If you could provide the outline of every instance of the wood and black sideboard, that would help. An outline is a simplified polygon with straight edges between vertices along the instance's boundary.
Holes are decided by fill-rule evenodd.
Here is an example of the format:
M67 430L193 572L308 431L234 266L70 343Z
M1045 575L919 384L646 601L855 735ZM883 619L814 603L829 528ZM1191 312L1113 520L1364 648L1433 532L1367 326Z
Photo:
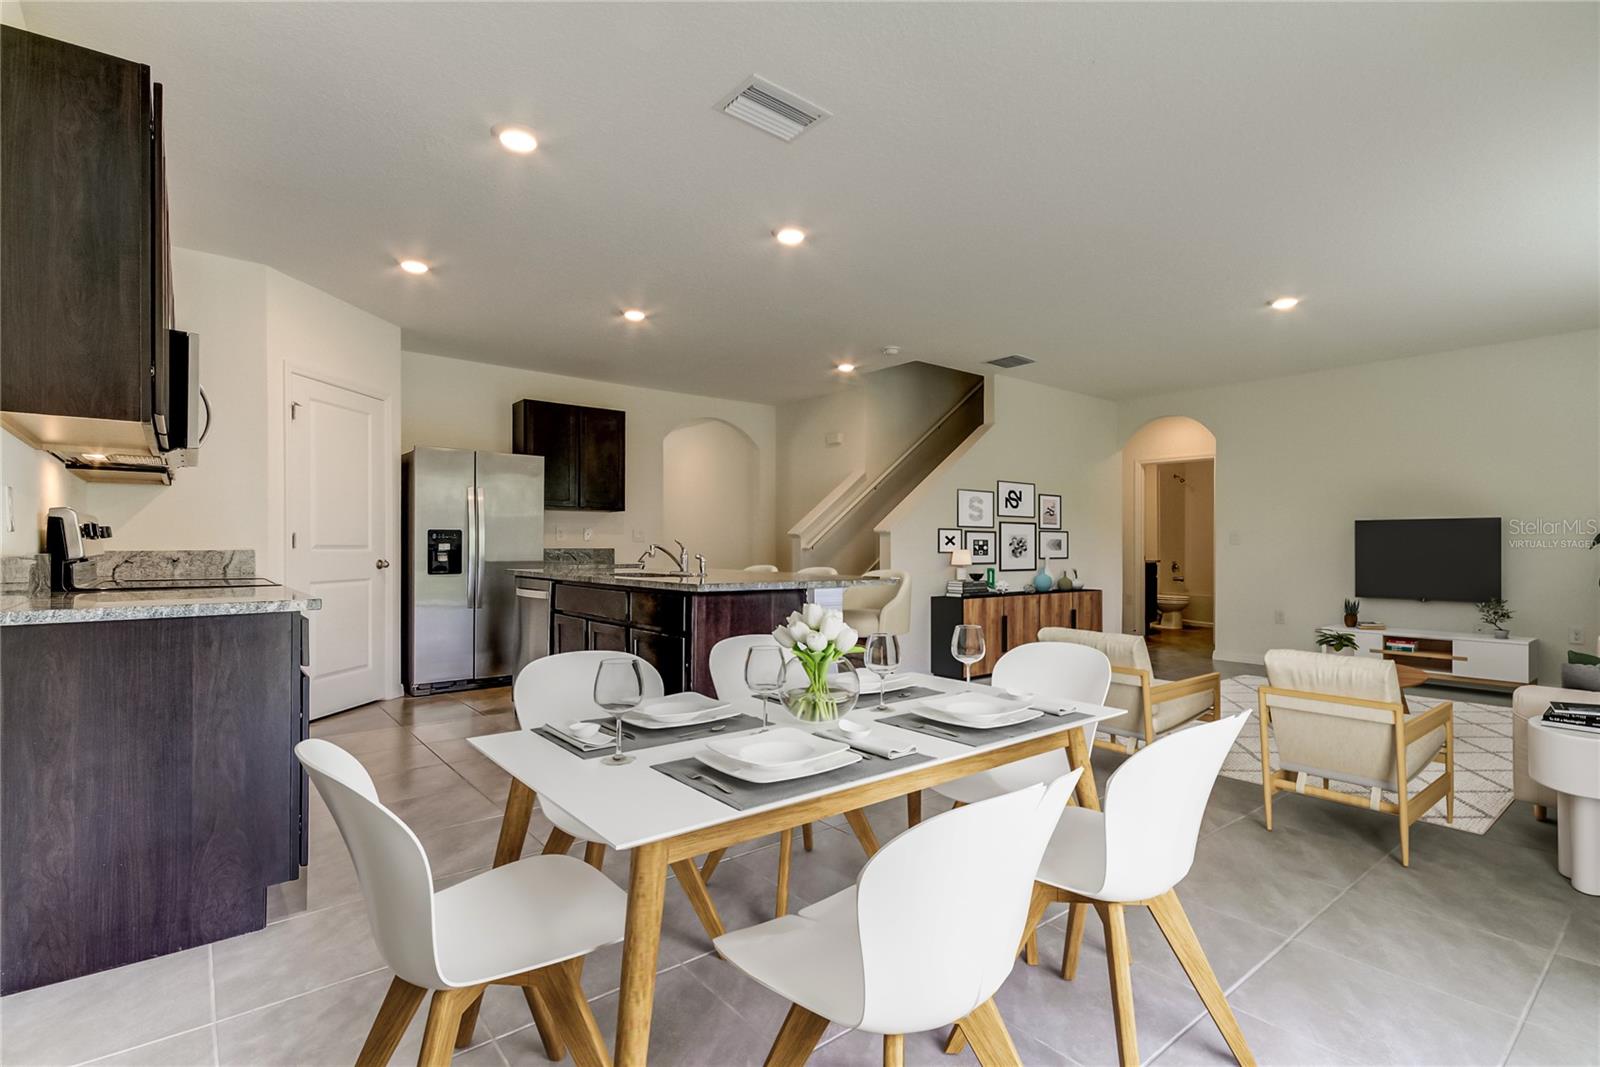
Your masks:
M984 629L986 658L972 665L972 677L982 677L991 674L1000 656L1016 646L1036 641L1038 631L1045 626L1100 630L1103 624L1101 589L1037 591L1025 590L984 593L962 597L944 595L931 597L930 626L930 657L933 674L957 679L963 676L963 665L950 654L951 635L957 625L979 625Z

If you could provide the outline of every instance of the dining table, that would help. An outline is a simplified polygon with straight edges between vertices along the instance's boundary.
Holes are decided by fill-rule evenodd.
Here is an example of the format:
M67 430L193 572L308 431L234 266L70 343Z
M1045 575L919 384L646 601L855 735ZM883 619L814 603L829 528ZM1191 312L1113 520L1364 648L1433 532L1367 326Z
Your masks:
M1065 751L1071 766L1084 769L1075 790L1076 803L1098 811L1099 799L1089 762L1094 724L1124 711L1094 703L1040 701L1034 706L1047 709L1028 725L992 731L954 730L906 717L914 701L893 693L887 710L876 709L876 695L863 694L847 719L868 726L874 744L916 749L912 757L890 758L863 752L863 762L775 789L769 801L742 791L738 805L705 782L679 770L708 744L705 737L638 748L631 763L616 765L602 758L587 758L539 731L524 729L470 738L471 744L512 778L495 865L519 859L536 797L543 797L588 828L591 841L631 855L613 1063L620 1067L636 1067L647 1060L668 869L672 871L710 937L724 933L720 917L694 859L736 845L835 816L845 816L869 856L879 847L864 812L868 806L1051 751ZM989 687L927 674L900 675L922 696ZM754 696L727 701L739 711L760 719L761 705ZM774 725L796 725L783 710L772 715ZM572 717L595 717L596 708L575 709ZM527 718L564 721L560 711ZM897 718L917 729L884 721Z

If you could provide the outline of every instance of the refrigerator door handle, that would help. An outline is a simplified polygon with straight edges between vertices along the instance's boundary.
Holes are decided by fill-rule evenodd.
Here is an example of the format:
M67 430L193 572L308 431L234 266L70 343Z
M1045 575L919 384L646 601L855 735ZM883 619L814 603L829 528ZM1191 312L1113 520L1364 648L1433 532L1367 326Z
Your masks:
M465 539L465 567L467 582L466 603L469 608L476 606L478 596L477 583L477 539L479 522L478 505L478 498L474 487L468 486L466 490L467 504L467 527Z
M476 509L476 528L477 542L475 555L476 575L473 606L477 608L482 607L482 596L485 570L486 542L485 500L483 487L479 487L475 489Z

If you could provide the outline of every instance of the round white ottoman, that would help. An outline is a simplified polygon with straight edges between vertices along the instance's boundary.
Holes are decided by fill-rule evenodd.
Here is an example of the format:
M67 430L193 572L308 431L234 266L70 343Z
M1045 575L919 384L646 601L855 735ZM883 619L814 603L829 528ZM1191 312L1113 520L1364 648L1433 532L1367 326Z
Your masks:
M1528 769L1530 777L1557 792L1558 870L1571 880L1574 888L1586 894L1600 895L1600 730L1592 733L1549 726L1536 718L1528 721Z

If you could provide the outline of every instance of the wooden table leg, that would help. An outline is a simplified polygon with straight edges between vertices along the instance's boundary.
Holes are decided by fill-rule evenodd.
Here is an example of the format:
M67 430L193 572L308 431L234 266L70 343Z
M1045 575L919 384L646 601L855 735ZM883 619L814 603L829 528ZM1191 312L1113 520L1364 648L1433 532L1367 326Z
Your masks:
M846 813L846 820L869 858L873 856L880 847L865 811L860 809L856 809Z
M780 832L779 840L778 881L775 908L775 917L780 918L787 914L793 838L793 829L786 829Z
M603 871L605 848L603 843L591 841L586 843L584 862L591 866L598 871Z
M680 860L670 866L706 932L713 939L722 935L725 930L719 915L702 879L700 870L696 868L692 860Z
M502 866L520 859L528 829L535 800L535 792L519 780L512 778L493 863L494 867Z
M922 817L922 792L918 790L906 795L907 816L908 828L920 824Z
M1101 810L1092 765L1090 747L1085 738L1084 728L1078 727L1068 733L1068 755L1070 766L1083 770L1076 787L1076 796L1081 807L1091 810Z
M726 848L718 848L707 854L700 869L702 881L709 881L713 873L724 857Z
M663 913L668 850L666 842L651 842L632 850L630 886L623 951L614 1062L617 1067L641 1067L647 1059Z

